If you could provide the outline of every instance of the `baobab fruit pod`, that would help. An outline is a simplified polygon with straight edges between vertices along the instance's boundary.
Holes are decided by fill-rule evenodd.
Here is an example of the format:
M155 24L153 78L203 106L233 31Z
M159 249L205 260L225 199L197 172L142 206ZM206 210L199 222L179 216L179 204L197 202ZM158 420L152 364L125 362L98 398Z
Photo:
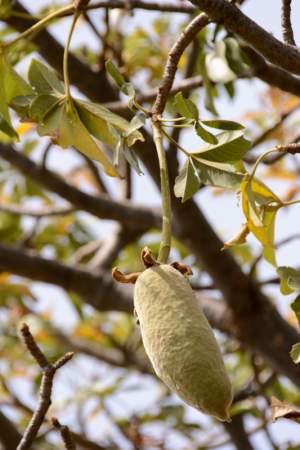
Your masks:
M134 298L134 305L139 320L144 347L156 373L160 379L186 403L203 412L224 421L230 421L228 409L232 401L232 390L219 347L212 330L197 301L189 282L180 272L169 265L156 265L145 270L138 278L135 285Z

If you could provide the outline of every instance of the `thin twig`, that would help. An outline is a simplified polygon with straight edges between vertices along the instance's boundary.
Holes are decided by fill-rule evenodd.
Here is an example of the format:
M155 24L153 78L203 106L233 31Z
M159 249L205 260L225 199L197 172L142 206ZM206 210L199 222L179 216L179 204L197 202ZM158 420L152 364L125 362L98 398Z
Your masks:
M69 206L58 206L42 207L39 209L34 209L17 204L5 204L0 203L0 211L15 215L24 216L28 216L38 218L49 216L58 216L70 214L77 210L75 207Z
M55 428L59 431L62 439L64 443L66 450L76 450L76 447L70 431L68 427L64 425L61 425L57 418L52 418L52 423Z
M134 0L130 0L130 4L131 8L148 10L155 11L165 12L184 13L190 14L196 11L196 8L188 2L184 1L176 2L166 2L152 1ZM108 1L98 1L92 5L88 6L87 10L98 9L103 7L111 9L115 8L120 9L124 9L128 8L127 3L122 0L112 0Z
M280 118L272 125L261 133L261 134L254 139L252 143L252 149L254 148L263 142L268 138L276 131L277 131L280 126L282 126L283 122L292 114L299 108L300 104L298 102L296 105L287 111L281 114Z
M173 86L169 93L170 97L181 91L183 93L188 93L192 90L202 86L203 82L201 75L198 75L179 81ZM128 112L128 101L116 101L112 102L104 103L103 105L112 111L117 113ZM152 101L156 99L157 93L157 88L154 88L143 94L142 93L137 96L137 102L140 104L147 103Z
M281 21L282 31L284 42L291 45L295 46L296 44L294 39L294 35L291 22L291 4L292 0L282 0Z
M298 154L300 153L300 143L288 143L290 144L279 145L276 147L279 152L281 152L288 153L293 155Z
M156 99L152 110L154 114L160 115L164 111L168 96L172 87L175 76L180 58L187 47L195 38L202 28L203 29L209 22L209 17L205 14L200 14L185 28L171 49L168 56L167 63L166 63L162 81L159 87Z
M296 233L284 239L283 239L276 244L275 247L277 249L295 240L300 238L300 233ZM261 260L262 260L263 256L261 252L255 259L252 264L249 271L249 276L253 277L254 276L257 265ZM266 284L273 283L278 281L279 280L277 277L276 279L272 279L267 281L262 282L262 284Z
M26 450L30 449L44 420L51 403L51 399L54 376L57 370L69 361L73 357L74 353L68 353L61 358L54 364L49 363L47 359L36 343L28 327L24 322L21 327L20 331L23 342L32 356L40 367L43 373L41 384L38 404L29 423L19 444L16 450Z

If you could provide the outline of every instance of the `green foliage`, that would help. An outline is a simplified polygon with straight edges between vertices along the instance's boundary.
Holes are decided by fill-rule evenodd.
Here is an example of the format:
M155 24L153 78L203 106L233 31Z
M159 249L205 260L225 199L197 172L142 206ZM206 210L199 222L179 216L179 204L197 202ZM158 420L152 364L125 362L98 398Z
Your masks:
M18 136L12 126L8 106L10 103L14 96L18 96L29 95L32 91L30 87L17 73L8 63L6 57L2 54L0 57L0 75L1 73L0 81L0 130L5 134L13 138L17 138Z

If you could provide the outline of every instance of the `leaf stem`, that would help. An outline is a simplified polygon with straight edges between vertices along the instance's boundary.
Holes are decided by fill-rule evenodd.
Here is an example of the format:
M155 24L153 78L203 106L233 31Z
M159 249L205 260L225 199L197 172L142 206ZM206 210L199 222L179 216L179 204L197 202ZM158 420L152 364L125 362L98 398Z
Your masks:
M300 203L300 199L291 201L283 202L283 206L288 206L298 204Z
M158 262L163 263L167 263L171 247L171 202L169 180L166 156L165 152L163 148L163 142L162 131L160 125L157 120L152 120L153 137L157 152L160 170L161 189L162 201L163 218L161 239L158 258Z
M73 4L72 4L61 8L51 13L45 17L40 20L29 28L19 35L14 39L4 44L3 45L4 49L12 46L17 42L22 39L28 38L32 36L34 34L38 32L50 21L66 13L73 12L74 8Z
M258 167L258 166L262 161L265 157L272 153L278 152L278 149L274 148L272 149L267 151L260 155L257 159L250 174L249 173L249 178L250 180L253 179L254 176Z
M159 118L159 120L161 123L170 122L175 122L186 121L188 120L184 117L179 117L177 118ZM193 119L190 119L191 122L193 122Z
M174 139L162 128L161 129L162 134L164 134L169 141L173 144L188 157L191 157L191 154L186 150Z
M69 70L68 63L68 56L71 40L75 27L77 21L81 13L82 12L77 10L74 14L73 17L72 23L69 32L66 44L64 49L63 62L63 73L65 86L66 96L67 100L70 101L71 100L70 87Z

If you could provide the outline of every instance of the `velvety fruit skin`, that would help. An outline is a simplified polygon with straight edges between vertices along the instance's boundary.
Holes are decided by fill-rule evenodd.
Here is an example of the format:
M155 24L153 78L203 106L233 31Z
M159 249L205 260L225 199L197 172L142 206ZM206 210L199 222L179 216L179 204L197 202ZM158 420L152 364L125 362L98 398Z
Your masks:
M156 373L166 385L188 404L223 421L229 421L228 408L232 401L232 388L225 368L220 350L209 323L200 308L188 281L179 271L168 265L161 265L149 268L140 275L135 285L134 300L135 309L140 323L142 337L145 349Z

